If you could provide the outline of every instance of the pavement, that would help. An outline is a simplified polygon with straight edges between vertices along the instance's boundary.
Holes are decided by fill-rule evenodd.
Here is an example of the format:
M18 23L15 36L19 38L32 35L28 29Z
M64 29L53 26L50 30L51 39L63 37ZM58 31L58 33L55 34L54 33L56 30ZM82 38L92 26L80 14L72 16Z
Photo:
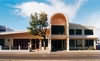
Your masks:
M98 60L10 60L2 59L4 60L0 60L1 61L100 61Z
M38 61L43 61L41 60L46 61L52 61L50 60L54 61L58 60L56 61L66 61L64 60L73 61L81 61L79 60L84 61L100 61L100 51L98 50L81 50L83 51L79 50L77 51L73 50L75 51L68 51L70 52L65 51L61 51L53 52L50 53L49 51L49 53L45 52L32 52L24 51L26 52L18 51L19 52L15 51L7 51L9 52L5 51L7 52L3 51L0 51L0 61L6 61L4 60L9 61L18 61L16 60L21 61L35 61L33 60Z

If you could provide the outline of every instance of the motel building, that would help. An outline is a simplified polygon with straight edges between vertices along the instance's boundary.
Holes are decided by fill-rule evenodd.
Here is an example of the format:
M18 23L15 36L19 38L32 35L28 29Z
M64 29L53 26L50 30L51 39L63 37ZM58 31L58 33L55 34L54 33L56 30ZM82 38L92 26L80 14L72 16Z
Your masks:
M0 49L1 51L6 50L12 50L10 51L18 50L22 51L24 50L29 51L29 47L31 47L32 52L35 51L35 52L40 51L48 52L57 51L64 51L79 50L95 50L96 48L96 43L97 37L93 34L95 33L94 30L95 28L91 26L84 26L79 24L69 23L69 22L68 18L61 13L57 13L53 15L52 14L50 21L50 27L48 28L46 37L45 46L43 44L43 37L31 35L28 31L20 31L0 32Z

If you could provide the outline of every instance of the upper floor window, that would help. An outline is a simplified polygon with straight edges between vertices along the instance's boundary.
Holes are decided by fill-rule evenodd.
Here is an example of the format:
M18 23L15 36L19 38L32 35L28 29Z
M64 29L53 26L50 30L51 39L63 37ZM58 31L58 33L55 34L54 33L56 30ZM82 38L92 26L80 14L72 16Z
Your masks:
M65 34L65 31L64 26L56 25L52 25L51 30L53 35L54 34Z
M3 29L0 29L0 32L5 32L7 30Z
M74 35L75 34L75 30L73 29L69 29L69 35Z
M82 30L80 29L69 29L69 35L82 35Z
M76 29L76 35L82 35L82 30L80 29Z
M86 29L85 31L85 35L93 35L93 30L90 30Z

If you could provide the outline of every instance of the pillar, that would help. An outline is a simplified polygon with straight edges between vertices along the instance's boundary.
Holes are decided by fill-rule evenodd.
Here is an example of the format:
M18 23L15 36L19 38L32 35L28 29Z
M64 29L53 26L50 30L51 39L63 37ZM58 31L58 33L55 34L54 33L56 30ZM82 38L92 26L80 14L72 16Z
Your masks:
M66 30L66 35L67 37L66 42L67 46L66 44L67 48L67 51L69 51L69 23L67 23Z
M85 40L82 40L82 47L84 50L85 46Z
M82 34L84 37L84 30L86 29L82 29Z
M67 19L66 24L66 29L65 27L66 33L66 38L67 36L66 40L66 43L67 51L69 51L69 22L67 17L66 21Z
M40 39L39 45L39 49L42 50L42 40Z
M50 53L51 49L51 39L48 39L48 50Z
M28 44L28 49L30 53L32 50L32 40L30 38L30 42Z
M67 40L67 51L69 51L69 38L67 38L66 42Z
M18 50L21 50L20 44L18 47Z
M52 26L50 23L50 35L48 37L48 49L50 53L52 50L51 43L52 39L51 41L52 32L52 28L51 30Z
M94 44L92 45L94 45L94 49L96 49L96 40L93 40Z
M13 46L13 39L11 37L9 40L9 49L11 50Z

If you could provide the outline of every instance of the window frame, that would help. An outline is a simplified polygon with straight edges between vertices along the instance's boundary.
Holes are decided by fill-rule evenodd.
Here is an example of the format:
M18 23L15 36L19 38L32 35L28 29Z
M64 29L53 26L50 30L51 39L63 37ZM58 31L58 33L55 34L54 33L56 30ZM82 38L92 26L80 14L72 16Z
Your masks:
M93 30L87 29L84 30L84 35L93 35ZM91 31L92 31L92 32L91 33Z
M75 31L75 35L82 35L82 29L76 29Z
M75 35L75 29L69 29L69 35Z

